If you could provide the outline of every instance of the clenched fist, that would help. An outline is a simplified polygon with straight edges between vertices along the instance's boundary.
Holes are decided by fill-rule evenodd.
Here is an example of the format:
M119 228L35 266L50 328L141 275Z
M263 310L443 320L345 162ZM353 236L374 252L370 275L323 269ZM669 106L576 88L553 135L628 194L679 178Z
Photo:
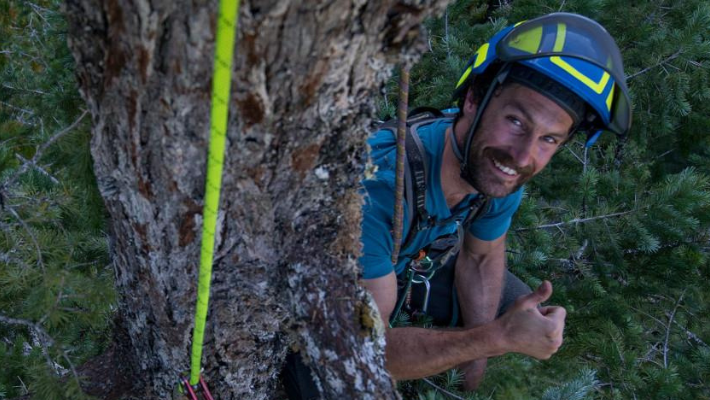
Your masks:
M539 304L549 299L552 293L552 284L548 281L544 281L534 292L518 298L512 307L501 317L496 321L502 333L502 338L508 351L522 353L540 359L547 359L558 350L562 343L566 312L563 307L551 306L537 308Z

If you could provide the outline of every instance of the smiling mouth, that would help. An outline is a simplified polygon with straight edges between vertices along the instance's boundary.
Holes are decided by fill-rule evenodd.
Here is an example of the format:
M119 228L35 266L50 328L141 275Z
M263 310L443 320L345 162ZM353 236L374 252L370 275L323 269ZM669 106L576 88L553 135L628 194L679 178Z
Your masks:
M518 176L518 172L514 169L506 166L499 162L494 158L491 158L492 161L495 167L502 172L507 175L513 177Z

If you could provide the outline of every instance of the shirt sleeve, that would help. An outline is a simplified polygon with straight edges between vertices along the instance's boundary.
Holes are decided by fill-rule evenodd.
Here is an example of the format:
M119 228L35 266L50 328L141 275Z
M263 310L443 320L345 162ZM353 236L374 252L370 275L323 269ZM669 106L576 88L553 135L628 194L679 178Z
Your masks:
M359 260L363 270L363 279L370 279L378 278L387 275L394 270L391 261L391 256L393 249L393 241L391 232L392 226L392 214L394 206L394 201L391 190L385 181L375 180L369 180L362 182L365 189L364 203L362 210L361 240L363 245L362 254Z
M470 225L469 232L475 237L481 240L487 241L491 241L499 238L506 233L512 221L512 217L520 205L524 190L522 186L519 190L503 198L494 198L490 200L491 204L487 213Z

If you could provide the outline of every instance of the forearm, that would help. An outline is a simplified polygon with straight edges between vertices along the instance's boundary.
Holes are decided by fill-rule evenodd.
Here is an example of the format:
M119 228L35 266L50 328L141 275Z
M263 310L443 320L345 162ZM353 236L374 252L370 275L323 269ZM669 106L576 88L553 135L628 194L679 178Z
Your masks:
M482 257L475 259L469 257L462 252L457 261L455 282L464 326L473 327L481 325L494 319L499 306L503 285L505 270L504 260L500 257Z
M386 366L393 377L398 380L418 379L440 373L467 361L499 355L506 351L498 325L493 323L465 330L440 330L411 327L395 328L389 329L386 335L387 344L386 349Z

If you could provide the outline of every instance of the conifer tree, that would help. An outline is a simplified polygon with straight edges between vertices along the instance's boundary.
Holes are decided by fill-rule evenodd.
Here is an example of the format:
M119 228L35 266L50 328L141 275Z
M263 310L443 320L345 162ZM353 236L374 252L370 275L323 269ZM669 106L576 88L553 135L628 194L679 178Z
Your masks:
M113 278L104 230L105 213L92 171L88 144L89 126L73 75L73 60L66 44L66 25L57 1L28 2L9 0L0 4L0 160L0 398L15 398L30 392L40 399L81 398L76 368L87 359L101 352L109 337L110 306L114 303Z
M527 185L526 195L509 234L509 269L533 287L548 278L556 287L551 302L568 307L566 343L550 361L536 362L513 354L491 361L482 388L472 398L523 399L546 397L615 399L652 398L698 399L710 396L707 359L709 337L708 322L710 211L708 112L708 82L710 7L705 1L568 1L520 0L498 8L477 0L457 2L449 6L444 18L429 21L429 50L412 73L414 104L450 108L450 93L469 56L493 33L512 23L555 11L577 12L597 20L608 29L621 48L634 106L634 123L630 135L622 140L607 136L587 150L581 136L562 148L548 168ZM596 378L580 384L580 377L595 376L583 371L596 371ZM388 115L388 107L380 107L381 119ZM391 95L382 105L397 102ZM556 390L552 382L567 382ZM445 388L458 394L455 385ZM424 381L418 388L432 388Z

